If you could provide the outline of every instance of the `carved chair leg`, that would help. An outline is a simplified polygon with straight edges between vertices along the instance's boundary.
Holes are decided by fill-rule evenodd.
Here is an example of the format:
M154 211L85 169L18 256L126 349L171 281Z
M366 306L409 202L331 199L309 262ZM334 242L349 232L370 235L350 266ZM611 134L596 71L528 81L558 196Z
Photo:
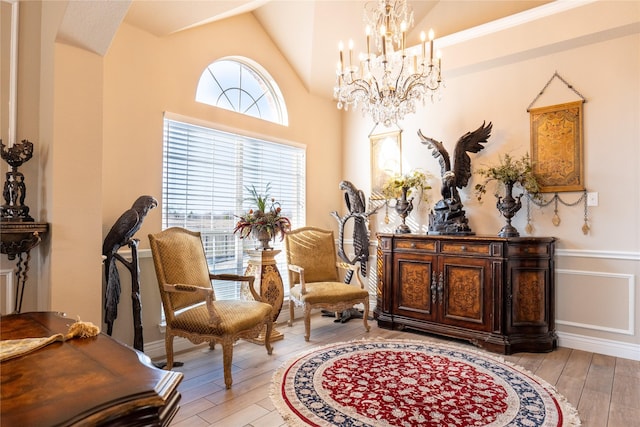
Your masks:
M363 302L364 308L363 317L363 321L366 332L368 332L370 331L370 327L367 322L369 313L369 303L368 298Z
M304 309L304 314L305 334L305 341L309 342L310 336L310 323L311 307L307 304L305 304Z
M271 355L273 350L270 340L271 340L271 336L273 328L273 322L271 318L268 318L270 319L266 322L265 341L265 346L269 355Z
M231 371L233 354L233 343L230 339L222 343L223 353L223 360L224 378L226 389L230 389L232 385L232 375Z
M289 327L293 326L294 315L295 309L295 303L290 298L289 303L289 316L288 325Z
M165 345L167 361L165 368L167 370L171 370L173 367L174 360L173 349L173 340L174 336L169 333L169 331L165 331Z

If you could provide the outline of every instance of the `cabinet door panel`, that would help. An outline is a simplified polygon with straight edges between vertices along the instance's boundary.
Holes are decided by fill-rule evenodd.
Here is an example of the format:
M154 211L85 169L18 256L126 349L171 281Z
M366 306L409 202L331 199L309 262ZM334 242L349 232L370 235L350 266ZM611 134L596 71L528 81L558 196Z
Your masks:
M491 331L491 318L493 294L492 290L491 267L490 261L483 259L478 259L443 257L441 268L443 283L441 287L443 291L438 295L442 297L442 323L478 330Z
M396 290L394 309L395 314L403 316L408 316L425 320L435 320L437 313L435 313L435 287L432 287L433 263L433 258L424 256L412 257L409 253L401 256L396 256L396 261L397 282L399 285Z
M509 282L511 286L511 304L507 308L507 326L511 332L546 333L551 327L550 322L551 316L549 312L550 304L549 288L550 284L549 271L544 264L533 261L515 263L509 269Z

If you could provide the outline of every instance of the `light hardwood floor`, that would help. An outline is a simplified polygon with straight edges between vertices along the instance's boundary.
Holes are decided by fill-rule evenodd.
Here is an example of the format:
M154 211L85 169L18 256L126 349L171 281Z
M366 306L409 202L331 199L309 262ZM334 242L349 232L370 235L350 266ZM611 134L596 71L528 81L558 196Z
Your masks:
M286 425L270 400L269 389L273 373L281 364L301 351L329 343L365 338L396 338L437 341L452 341L429 335L403 331L394 331L378 328L376 321L370 321L371 331L365 334L361 319L353 319L346 323L334 323L335 318L323 317L319 313L312 316L311 342L304 342L304 328L302 319L297 319L293 327L278 323L277 329L285 334L284 340L275 342L273 354L268 356L264 347L245 341L239 341L234 349L232 390L224 389L221 348L217 346L211 353L206 345L196 347L192 350L176 355L176 359L185 365L174 369L185 374L179 389L182 395L179 411L171 425L175 427L219 426L226 427L269 427ZM523 367L549 382L577 408L583 425L589 427L625 427L640 426L640 362L560 347L551 353L519 353L503 357L508 361ZM473 349L478 349L463 342L455 342Z

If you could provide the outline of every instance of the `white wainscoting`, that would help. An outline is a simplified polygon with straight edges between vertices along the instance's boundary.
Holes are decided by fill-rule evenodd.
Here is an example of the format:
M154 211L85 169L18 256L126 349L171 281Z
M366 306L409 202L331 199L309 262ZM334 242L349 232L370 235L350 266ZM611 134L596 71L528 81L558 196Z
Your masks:
M626 310L622 307L615 307L615 311L622 310L627 311L627 322L623 328L619 328L591 323L559 319L556 315L556 325L565 325L626 335L635 335L635 276L631 274L626 274L603 272L562 269L556 269L556 276L569 275L581 276L585 278L596 277L602 279L597 286L601 288L607 287L606 292L612 292L612 287L624 287L618 290L626 293L625 297L627 304ZM594 305L598 305L602 309L601 301L596 301ZM620 285L616 282L621 282L624 284ZM590 290L583 290L584 293Z
M555 325L585 329L585 334L558 331L559 346L636 360L640 360L640 344L627 341L629 337L636 337L637 306L636 289L637 283L636 274L640 260L640 253L615 251L575 250L556 250L556 256L569 258L564 264L579 264L578 259L594 259L594 270L586 269L583 260L582 268L574 268L556 269L556 295L568 291L561 286L572 287L571 292L578 292L583 295L589 294L593 303L592 307L583 307L583 312L563 317L563 313L571 312L570 307L557 307ZM610 260L625 266L615 271L599 271L598 260ZM588 331L621 336L621 340L588 335Z

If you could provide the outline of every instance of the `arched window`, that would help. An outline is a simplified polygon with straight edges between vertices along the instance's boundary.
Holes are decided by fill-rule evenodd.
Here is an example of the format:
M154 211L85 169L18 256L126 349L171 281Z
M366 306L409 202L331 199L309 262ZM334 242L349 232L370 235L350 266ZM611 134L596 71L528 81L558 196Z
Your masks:
M196 101L284 125L288 125L288 117L284 99L279 88L275 82L262 66L247 58L237 57L225 57L214 62L205 69L200 78L196 93Z

